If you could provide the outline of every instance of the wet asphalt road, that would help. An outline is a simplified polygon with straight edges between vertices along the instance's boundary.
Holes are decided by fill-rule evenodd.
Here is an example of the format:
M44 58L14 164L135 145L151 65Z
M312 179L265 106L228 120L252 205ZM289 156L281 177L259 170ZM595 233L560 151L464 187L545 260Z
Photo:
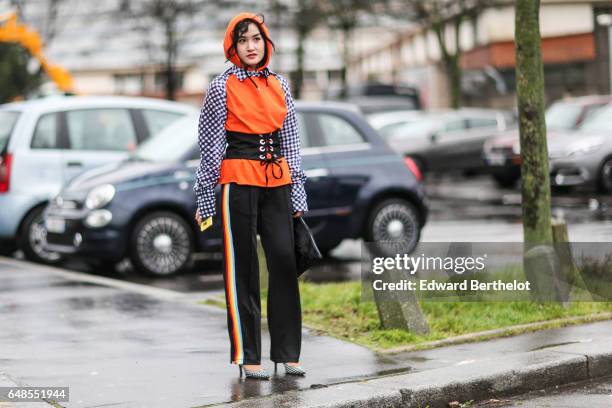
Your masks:
M466 177L448 176L443 178L428 181L426 185L430 215L421 237L421 242L521 242L523 235L521 221L520 188L501 189L487 176ZM570 241L593 242L612 242L612 195L603 195L587 191L555 191L553 195L553 215L567 219ZM223 288L221 254L212 254L205 260L198 261L194 269L178 276L166 278L150 278L133 272L128 262L119 265L119 274L101 270L92 270L89 266L77 261L68 261L62 266L72 270L112 277L118 277L125 280L183 292L221 292ZM346 240L320 265L307 272L306 279L316 282L358 280L360 275L361 240Z
M398 362L391 358L376 354L366 348L325 336L318 336L307 329L303 330L302 362L309 372L306 378L285 376L282 366L272 382L264 382L239 379L236 365L230 365L225 310L213 306L197 305L192 297L182 298L180 293L151 289L142 285L128 285L121 281L111 281L83 274L76 274L0 258L0 328L0 374L0 386L39 386L70 387L70 401L61 406L78 407L120 406L125 407L186 407L233 401L300 388L306 388L410 370L410 362ZM262 324L262 364L272 372L273 366L269 359L270 342L266 325Z
M481 359L493 359L498 355L610 336L612 323L606 322L491 341L484 353L481 345L469 344L394 356L381 356L361 347L304 331L303 352L310 373L306 379L278 376L270 383L239 381L235 367L228 364L226 312L213 307L193 305L193 300L223 292L220 258L198 262L194 270L177 277L154 279L133 274L128 265L121 265L119 274L92 270L77 262L66 263L68 269L87 273L73 276L45 272L21 263L0 261L0 327L12 328L0 332L0 374L8 372L8 380L31 385L71 385L71 406L171 406L191 406L231 401L293 389L313 387L383 374L424 370L459 364L475 364ZM429 186L431 216L422 236L422 241L521 241L519 190L496 190L486 177L469 180L450 180ZM555 199L555 212L564 214L569 224L571 240L579 241L610 241L612 226L608 209L609 197L566 194ZM324 264L308 272L311 280L352 280L360 277L360 242L345 241ZM265 361L270 342L266 330L262 330L262 350ZM105 276L122 279L111 284L95 281ZM123 282L144 284L124 291L119 287ZM184 294L188 300L175 301L175 294ZM166 301L164 293L174 301Z
M195 303L191 295L78 273L0 258L0 327L9 329L0 331L0 386L70 386L70 402L61 404L67 407L121 406L126 407L193 407L239 400L297 389L314 388L377 376L458 366L477 370L479 362L496 361L502 366L500 358L532 351L612 340L612 322L608 321L526 334L482 343L474 343L393 355L380 355L365 348L304 329L301 361L309 372L305 378L287 377L280 371L270 382L239 380L236 366L230 365L225 310ZM262 362L270 371L268 331L262 324Z

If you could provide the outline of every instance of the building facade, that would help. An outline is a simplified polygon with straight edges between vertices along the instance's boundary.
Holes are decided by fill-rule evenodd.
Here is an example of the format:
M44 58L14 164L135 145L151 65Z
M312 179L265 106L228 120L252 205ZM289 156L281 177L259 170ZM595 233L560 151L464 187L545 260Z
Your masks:
M541 5L540 24L547 102L569 95L604 94L610 93L609 28L608 21L599 16L612 13L612 1L550 1L543 0ZM462 87L464 105L511 108L515 106L515 86L514 9L511 3L506 2L484 10L474 17L463 21L460 32L460 65L463 70ZM440 108L449 106L448 85L437 38L431 30L426 27L412 29L400 34L392 41L366 53L359 55L354 59L351 79L357 81L374 77L386 81L413 84L419 88L424 106L428 108ZM445 36L450 49L454 53L455 34L449 25Z

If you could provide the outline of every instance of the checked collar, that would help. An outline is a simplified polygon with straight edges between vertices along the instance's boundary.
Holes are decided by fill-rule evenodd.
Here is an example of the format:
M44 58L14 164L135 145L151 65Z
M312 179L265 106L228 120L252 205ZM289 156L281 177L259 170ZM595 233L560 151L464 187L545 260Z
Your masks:
M230 73L234 74L240 81L244 81L246 78L254 76L263 76L265 79L271 75L275 73L266 67L262 70L258 71L252 71L239 67L235 65L231 65L233 66L229 69Z

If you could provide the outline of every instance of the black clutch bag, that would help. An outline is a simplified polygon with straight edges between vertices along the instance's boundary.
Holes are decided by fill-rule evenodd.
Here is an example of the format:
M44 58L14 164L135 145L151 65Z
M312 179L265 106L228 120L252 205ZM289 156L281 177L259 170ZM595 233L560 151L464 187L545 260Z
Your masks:
M322 256L316 244L310 229L301 216L293 218L294 231L295 251L297 266L298 277L300 276L318 260L322 258Z

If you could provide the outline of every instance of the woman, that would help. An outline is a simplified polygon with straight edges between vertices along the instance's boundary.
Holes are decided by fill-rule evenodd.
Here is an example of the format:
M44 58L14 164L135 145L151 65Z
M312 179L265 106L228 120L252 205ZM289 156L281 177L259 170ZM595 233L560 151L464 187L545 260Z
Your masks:
M249 13L240 13L229 22L224 39L225 56L233 65L213 80L209 86L199 120L199 141L201 160L196 176L197 209L195 218L203 230L209 227L216 212L214 189L217 183L222 185L221 207L225 268L224 276L230 343L230 363L239 365L241 378L243 368L247 378L270 379L269 374L261 367L260 300L256 233L260 234L269 272L269 283L267 311L271 343L270 358L276 363L284 363L286 374L306 375L299 365L301 342L301 310L294 249L292 216L297 217L308 211L304 186L306 177L301 168L300 145L296 115L288 83L284 77L267 69L274 47L262 17Z

